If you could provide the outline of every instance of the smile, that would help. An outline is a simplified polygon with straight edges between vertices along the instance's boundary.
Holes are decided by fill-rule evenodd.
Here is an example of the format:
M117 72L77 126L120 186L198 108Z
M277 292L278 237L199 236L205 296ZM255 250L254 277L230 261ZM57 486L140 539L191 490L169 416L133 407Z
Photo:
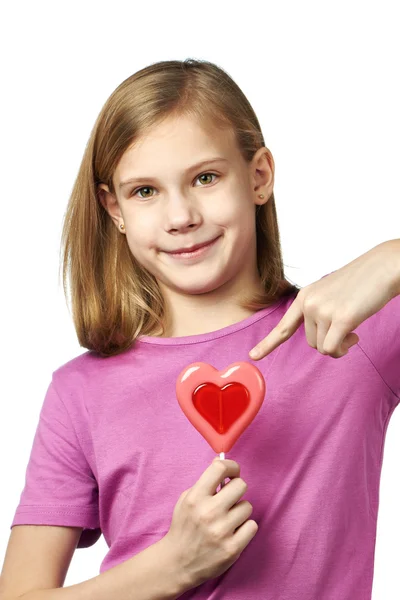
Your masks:
M192 252L168 253L164 253L171 257L175 260L185 261L192 260L197 258L201 258L209 252L217 243L221 236L220 236L208 244Z

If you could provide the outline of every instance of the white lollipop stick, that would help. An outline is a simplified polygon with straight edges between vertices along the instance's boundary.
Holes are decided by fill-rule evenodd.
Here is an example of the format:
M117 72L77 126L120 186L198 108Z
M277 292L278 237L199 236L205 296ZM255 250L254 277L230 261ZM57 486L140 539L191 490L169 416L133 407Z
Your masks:
M220 459L223 460L225 459L225 454L224 452L220 452ZM220 491L225 485L225 479L221 482L220 487Z

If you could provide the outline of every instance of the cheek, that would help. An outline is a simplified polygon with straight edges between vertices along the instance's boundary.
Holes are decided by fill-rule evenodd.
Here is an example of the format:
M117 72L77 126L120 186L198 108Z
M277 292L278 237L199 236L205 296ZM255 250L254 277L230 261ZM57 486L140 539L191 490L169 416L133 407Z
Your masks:
M127 239L128 246L131 253L139 264L154 275L156 274L153 271L155 262L153 257L149 251L149 242L142 236L139 240L138 238L132 239Z
M208 213L209 214L204 214L205 219L220 225L229 227L234 226L245 217L245 210L244 203L234 196L226 196L219 201L212 204Z
M220 197L216 196L213 205L214 214L228 221L235 222L236 220L245 218L246 222L254 209L254 205L252 201L252 197L247 187L243 185L241 181L235 180L234 179L228 187Z
M151 236L151 234L145 226L139 227L130 228L129 233L127 233L127 242L131 252L141 263L141 259L145 257L148 252L149 248L154 247L154 240Z
M254 226L255 221L254 212L254 207L249 204L244 197L231 197L224 204L217 207L214 213L214 221L233 230L247 230L251 231Z
M138 213L129 215L129 235L128 239L131 246L138 250L144 249L150 245L155 238L155 233L156 227L154 224L153 220L149 214L141 213L139 210Z

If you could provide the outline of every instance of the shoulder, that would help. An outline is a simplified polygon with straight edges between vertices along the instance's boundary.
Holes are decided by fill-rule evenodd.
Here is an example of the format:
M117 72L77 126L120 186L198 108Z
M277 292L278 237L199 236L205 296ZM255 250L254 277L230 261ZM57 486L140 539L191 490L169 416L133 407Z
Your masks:
M101 379L99 372L102 368L102 361L107 361L92 351L86 351L81 354L74 357L61 365L52 372L50 386L50 390L56 393L69 412L76 415L78 411L80 414L89 401L90 391Z
M108 369L112 364L114 365L119 361L119 356L107 357L103 357L99 354L91 350L88 350L62 364L52 372L52 377L56 387L63 386L67 383L71 384L76 383L81 385L88 381L98 377L101 372Z

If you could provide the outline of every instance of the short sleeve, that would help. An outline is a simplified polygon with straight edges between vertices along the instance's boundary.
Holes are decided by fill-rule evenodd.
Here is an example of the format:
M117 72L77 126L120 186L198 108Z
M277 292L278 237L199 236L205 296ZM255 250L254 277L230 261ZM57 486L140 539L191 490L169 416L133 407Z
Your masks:
M367 356L383 380L393 393L395 397L394 402L396 406L400 401L400 296L398 295L392 299L381 309L376 313L364 321L355 331L359 337L358 344Z
M56 390L53 379L48 387L41 410L26 471L24 487L10 529L15 525L51 525L84 527L77 548L83 548L91 546L100 538L101 532L99 521L98 488L96 480L83 452L67 409Z

